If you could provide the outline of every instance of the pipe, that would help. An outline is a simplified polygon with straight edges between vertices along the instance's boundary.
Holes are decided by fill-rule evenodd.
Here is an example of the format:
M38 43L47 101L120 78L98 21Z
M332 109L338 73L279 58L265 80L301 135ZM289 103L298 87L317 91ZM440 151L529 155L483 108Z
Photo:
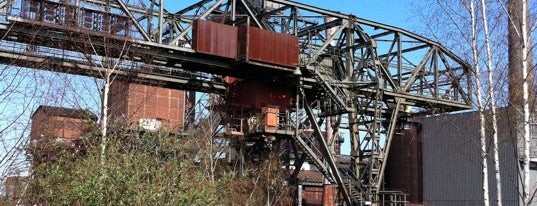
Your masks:
M298 196L297 198L298 202L298 206L302 206L302 200L303 190L303 186L299 184L298 187Z

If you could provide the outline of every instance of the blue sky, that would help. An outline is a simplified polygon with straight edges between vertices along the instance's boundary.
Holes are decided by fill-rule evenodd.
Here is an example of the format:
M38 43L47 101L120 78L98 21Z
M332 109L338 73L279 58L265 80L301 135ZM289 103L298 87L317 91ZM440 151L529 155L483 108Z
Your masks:
M403 28L408 29L408 25L405 24L411 16L408 7L410 0L381 0L383 1L375 0L294 0L297 2L334 11L338 11L347 14L352 14L358 17ZM173 12L185 7L186 5L190 5L199 1L196 0L169 1L169 0L165 2L166 9Z
M330 1L324 0L298 0L298 2L334 11L339 11L348 14L352 14L358 17L382 23L405 28L405 22L407 22L409 14L407 7L408 1L404 0L385 0L381 1L377 0L334 0Z

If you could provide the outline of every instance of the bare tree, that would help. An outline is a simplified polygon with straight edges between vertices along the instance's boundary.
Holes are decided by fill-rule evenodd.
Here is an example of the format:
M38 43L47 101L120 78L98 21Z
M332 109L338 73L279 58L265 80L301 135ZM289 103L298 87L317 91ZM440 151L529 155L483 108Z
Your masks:
M481 79L479 62L478 49L476 27L476 16L474 6L474 2L475 1L471 0L469 7L472 29L472 40L471 47L472 45L473 62L474 70L476 85L477 100L477 104L479 115L480 122L479 131L479 137L481 141L482 170L482 176L483 204L486 206L490 205L489 204L488 175L487 152L486 142L485 125L485 116L484 111L483 96L481 90Z
M490 153L489 158L489 164L493 163L496 179L496 195L498 199L493 201L500 203L513 200L502 196L502 192L508 187L504 195L515 188L518 192L520 201L526 192L533 193L530 187L523 184L525 176L523 167L515 168L505 168L514 162L500 162L501 154L507 154L505 149L512 148L513 153L517 160L514 164L519 164L523 166L524 155L525 142L523 137L525 132L523 113L523 81L528 82L528 109L532 111L535 96L533 90L533 72L531 60L536 57L531 53L531 37L527 36L527 44L526 60L529 61L526 75L522 73L522 49L521 28L522 18L521 0L507 2L511 4L517 1L518 9L514 9L504 1L478 1L476 5L481 6L481 11L474 14L483 21L475 22L475 32L477 36L477 45L478 61L481 67L485 66L487 70L483 70L481 84L489 89L483 96L485 110L489 110L491 114L490 123L487 127L491 129L487 136L490 140L487 147ZM417 5L418 10L417 14L422 15L427 23L421 22L428 36L432 35L446 45L454 50L464 58L470 56L468 50L474 47L465 47L460 41L469 41L471 27L469 12L461 12L461 8L469 4L470 0L462 0L447 1L431 0L435 3L425 5L420 1L423 6ZM527 32L536 27L528 25L532 22L527 19L535 19L535 15L530 15L532 3L525 2L528 13L524 14ZM509 131L509 135L498 137L499 126ZM499 116L498 107L505 107L509 105L504 116ZM518 42L511 47L505 39L505 33L509 33L509 42ZM514 181L518 184L510 184L508 180L503 182L499 177ZM517 171L517 176L510 174L513 169ZM511 60L513 55L518 55L517 60ZM505 125L498 125L498 121L502 122L506 120ZM483 81L487 72L488 81ZM532 149L530 155L534 154ZM489 182L493 180L490 176ZM509 185L514 185L511 189Z
M492 118L492 128L493 150L493 158L494 169L496 181L496 196L497 194L496 204L500 206L502 205L501 184L500 165L499 161L500 161L498 153L498 129L497 118L496 103L496 99L494 91L494 87L493 72L494 70L492 62L492 54L490 46L490 38L488 29L487 10L487 4L485 0L481 0L481 12L483 24L485 43L487 58L486 65L488 77L488 95L490 98L490 107ZM485 141L481 143L486 143ZM486 158L483 160L486 161ZM474 49L477 50L477 48ZM484 127L484 125L481 126ZM489 186L485 185L487 187Z
M529 45L531 38L528 34L529 24L528 2L524 0L509 0L507 13L508 19L509 59L509 102L513 115L513 121L516 126L515 136L519 144L518 151L519 158L522 162L521 172L522 182L521 190L522 204L531 204L530 172L529 166L531 157L530 116L534 107L535 92L534 85L534 73L530 67L532 55Z
M221 99L216 94L203 94L197 102L198 108L194 108L197 112L195 116L197 120L194 121L198 123L195 135L194 136L199 139L202 144L198 146L199 150L199 154L205 168L204 169L210 182L215 182L216 178L217 170L220 165L220 160L224 158L224 153L228 147L227 140L221 137L217 137L217 134L222 132L221 122L222 120L221 111L218 111L217 106L221 103Z
M106 45L104 47L105 53L102 57L92 42L91 38L88 38L89 45L91 49L88 53L85 53L86 59L94 66L99 68L99 73L100 77L104 82L103 88L100 93L101 101L101 115L100 128L101 138L100 145L101 151L100 158L102 168L106 163L106 153L108 136L109 120L109 98L110 88L116 77L115 72L119 69L123 60L122 58L116 59L111 57L112 49ZM127 42L124 42L118 56L121 57L126 53L127 47ZM105 173L102 173L101 180L106 178ZM107 43L107 38L103 37L103 42ZM97 80L96 81L96 85L98 85ZM102 185L102 182L98 183Z
M527 20L527 0L522 0L521 28L522 48L522 68L523 86L522 90L523 96L523 112L524 118L523 122L524 128L523 132L524 144L524 190L523 203L530 205L530 172L529 174L530 166L530 141L531 137L530 132L530 120L529 97L529 92L528 85L533 84L529 82L528 76L530 76L528 70L528 45Z
M31 168L24 150L30 146L29 133L31 126L31 115L39 105L68 106L87 108L94 104L89 100L92 96L86 96L93 87L84 87L88 81L83 77L60 73L55 73L41 70L49 70L54 71L54 68L46 62L35 62L30 64L20 57L3 58L0 67L0 179L4 179L8 176L17 175L28 175ZM54 52L57 57L64 57L65 53L54 50L46 50L32 39L26 44L12 42L5 40L6 36L0 36L0 46L3 52L16 52L31 55L49 55ZM2 10L0 16L5 15Z

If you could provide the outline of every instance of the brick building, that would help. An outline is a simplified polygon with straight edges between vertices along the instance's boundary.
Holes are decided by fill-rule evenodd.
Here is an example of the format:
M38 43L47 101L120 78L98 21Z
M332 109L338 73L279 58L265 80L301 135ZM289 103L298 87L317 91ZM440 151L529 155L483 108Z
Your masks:
M164 88L157 86L146 85L116 81L111 86L109 96L109 101L110 115L113 123L117 125L128 125L132 127L141 127L148 130L156 130L160 128L164 128L173 131L178 131L182 130L184 126L185 104L185 92L180 90Z
M301 170L298 174L297 178L298 184L298 205L307 206L331 206L335 205L340 201L337 197L337 189L334 185L328 184L324 184L324 178L323 174L319 171L315 170Z
M40 105L31 117L32 125L30 135L31 147L40 147L42 143L54 140L60 142L69 147L73 146L79 143L81 137L85 135L93 129L91 125L95 125L97 119L96 115L86 110Z
M318 171L314 170L303 170L298 173L298 179L302 189L301 193L301 197L300 197L302 205L314 206L317 205L322 205L323 201L323 183L324 177L322 173Z
M319 206L323 205L328 206L335 205L343 200L338 198L337 186L329 184L325 184L323 175L314 165L305 167L303 166L297 176L297 182L299 186L297 189L299 190L298 195L299 205L308 206ZM336 135L332 145L330 146L333 154L335 155L335 160L340 166L348 167L350 159L345 156L340 155L341 145L343 142L343 138L338 135ZM317 156L322 157L322 154L318 150ZM315 148L319 148L318 142L315 142ZM326 137L327 132L323 131L323 136ZM309 131L308 133L313 133L313 131ZM309 165L306 161L304 164Z

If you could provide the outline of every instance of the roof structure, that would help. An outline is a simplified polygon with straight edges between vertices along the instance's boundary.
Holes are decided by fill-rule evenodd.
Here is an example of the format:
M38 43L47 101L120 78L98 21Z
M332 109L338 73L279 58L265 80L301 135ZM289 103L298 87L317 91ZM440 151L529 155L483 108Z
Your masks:
M312 170L304 170L300 171L297 178L299 183L303 184L304 185L309 185L322 186L324 180L324 176L320 171Z
M36 113L41 112L54 116L66 117L71 118L88 119L96 121L98 119L97 115L90 111L86 109L78 109L70 108L58 107L54 106L40 105L32 115L32 119Z

